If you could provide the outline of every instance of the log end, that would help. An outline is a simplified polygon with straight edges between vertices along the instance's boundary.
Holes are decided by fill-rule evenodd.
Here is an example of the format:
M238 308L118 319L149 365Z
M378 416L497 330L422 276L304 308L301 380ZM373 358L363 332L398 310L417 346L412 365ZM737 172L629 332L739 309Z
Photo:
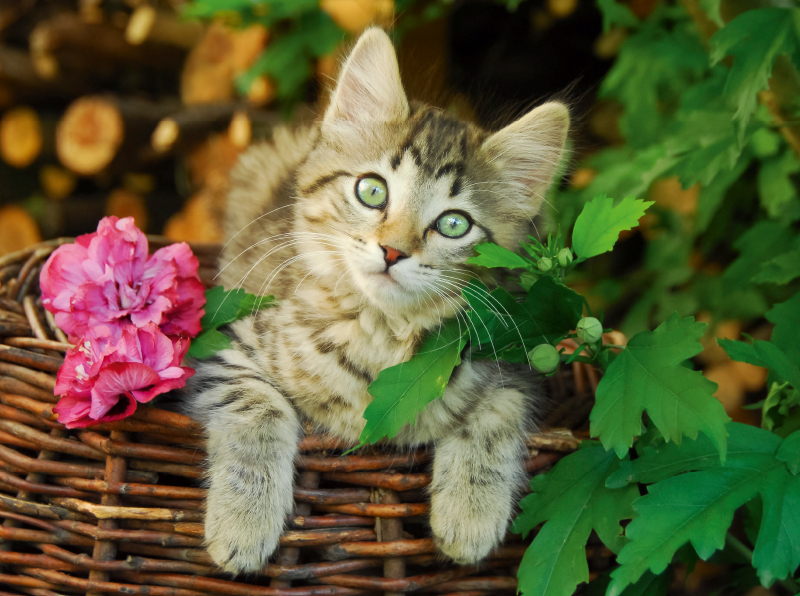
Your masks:
M59 159L67 167L80 175L93 175L99 173L110 164L117 152L124 138L124 125L122 117L118 109L111 101L99 96L87 96L78 99L70 105L58 125L56 133L56 148Z
M7 111L0 120L0 154L7 163L18 168L23 168L28 166L38 157L41 152L43 144L40 119L36 111L28 107L19 107Z

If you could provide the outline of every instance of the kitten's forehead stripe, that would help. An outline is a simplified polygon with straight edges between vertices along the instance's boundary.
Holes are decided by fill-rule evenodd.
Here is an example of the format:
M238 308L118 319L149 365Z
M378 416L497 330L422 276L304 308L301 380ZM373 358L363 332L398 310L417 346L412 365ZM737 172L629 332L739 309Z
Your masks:
M328 174L324 175L318 178L311 184L303 190L303 194L308 195L312 194L342 176L352 176L352 174L343 170L338 170Z
M399 147L390 159L390 167L396 171L407 152L425 175L436 180L447 175L453 175L450 191L451 198L457 196L463 188L471 146L477 147L482 140L481 134L468 124L455 119L434 109L423 109L412 113L408 120L413 123L409 132L404 138Z

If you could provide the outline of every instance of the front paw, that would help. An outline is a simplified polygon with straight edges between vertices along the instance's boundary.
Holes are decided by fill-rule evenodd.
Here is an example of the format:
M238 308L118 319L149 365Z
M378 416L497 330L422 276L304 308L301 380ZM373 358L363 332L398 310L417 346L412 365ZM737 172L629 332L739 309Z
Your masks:
M274 553L278 546L283 527L283 518L271 520L265 517L259 522L254 516L244 515L233 515L222 511L207 511L205 530L207 549L215 563L225 571L236 574L246 572L258 572L266 565L270 556Z
M433 495L430 520L436 546L444 554L460 565L472 565L482 560L495 548L499 545L506 533L510 512L510 506L502 506L502 499L474 498L478 496L467 491L458 495Z

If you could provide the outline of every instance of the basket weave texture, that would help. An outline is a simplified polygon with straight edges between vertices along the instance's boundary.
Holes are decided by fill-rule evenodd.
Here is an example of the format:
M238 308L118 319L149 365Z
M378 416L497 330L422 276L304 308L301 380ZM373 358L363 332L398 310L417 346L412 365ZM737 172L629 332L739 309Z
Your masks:
M0 593L33 595L122 593L158 596L192 596L226 594L246 596L295 595L401 594L411 592L470 595L516 593L516 569L527 545L513 535L479 567L458 567L437 554L427 525L430 449L401 453L378 447L345 457L337 440L323 435L308 435L300 442L294 516L288 521L277 558L259 573L234 578L217 569L203 547L203 477L204 441L200 426L188 417L155 407L140 407L130 419L77 430L66 430L53 415L55 375L70 344L40 303L37 273L53 249L72 239L58 239L0 258L0 587ZM550 422L564 428L530 436L526 466L530 474L542 473L579 444L597 382L594 372L580 364L551 378L551 392L557 405ZM209 282L219 250L217 246L193 246L204 281ZM600 548L588 550L593 568L602 567L609 553ZM162 239L150 238L151 251L167 243Z

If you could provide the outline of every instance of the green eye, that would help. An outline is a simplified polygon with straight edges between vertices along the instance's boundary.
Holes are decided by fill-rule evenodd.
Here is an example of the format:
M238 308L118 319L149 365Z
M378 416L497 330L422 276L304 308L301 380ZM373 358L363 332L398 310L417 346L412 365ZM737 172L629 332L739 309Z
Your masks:
M452 238L457 238L465 235L471 229L471 221L465 214L458 212L446 212L440 216L436 223L437 229L442 235Z
M359 179L356 184L356 195L360 201L370 208L381 208L387 203L388 191L385 181L381 178L374 175L368 175Z

